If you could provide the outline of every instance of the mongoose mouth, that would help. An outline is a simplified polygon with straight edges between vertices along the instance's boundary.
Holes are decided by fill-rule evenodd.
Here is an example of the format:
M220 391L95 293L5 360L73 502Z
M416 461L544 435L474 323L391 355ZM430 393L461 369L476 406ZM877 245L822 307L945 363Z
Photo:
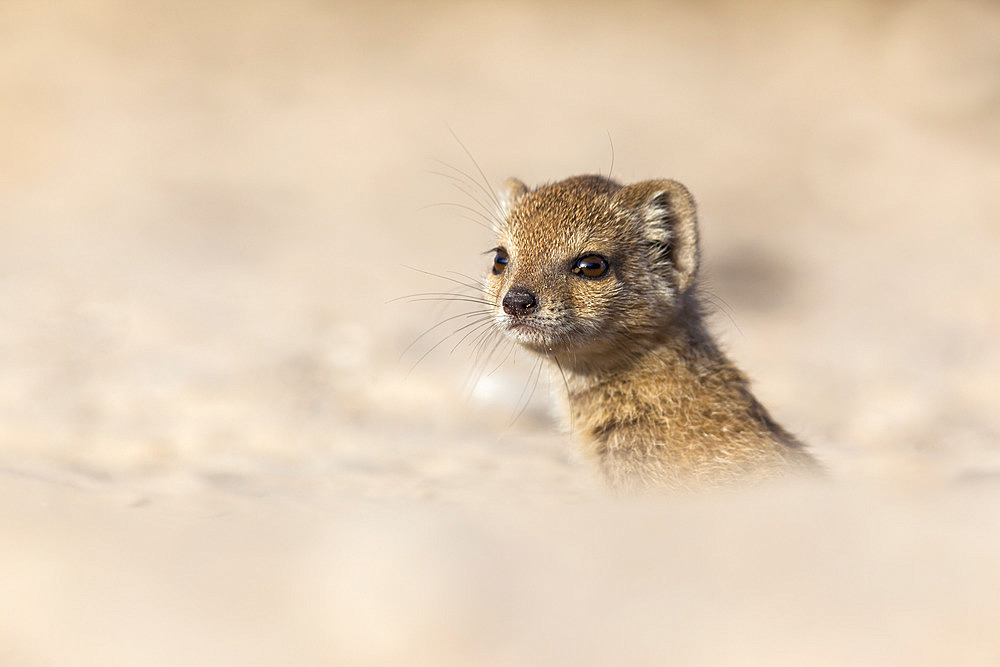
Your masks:
M553 337L550 331L541 326L521 321L514 321L507 324L506 328L506 332L515 342L529 349L540 352L549 351L553 344Z
M520 343L536 343L547 337L543 329L537 326L523 322L513 322L507 325L507 331L515 337Z

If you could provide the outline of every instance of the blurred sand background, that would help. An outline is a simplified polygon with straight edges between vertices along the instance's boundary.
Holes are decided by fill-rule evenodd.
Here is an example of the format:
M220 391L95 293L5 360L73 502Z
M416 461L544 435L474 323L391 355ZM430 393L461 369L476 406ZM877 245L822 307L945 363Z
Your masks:
M1000 25L1000 5L991 2L617 3L40 2L4 0L0 10L0 665L597 664L1000 664ZM707 285L719 304L713 326L773 413L826 460L833 481L646 502L607 499L550 415L544 380L515 421L532 365L523 356L470 383L471 350L447 341L419 362L447 325L405 348L448 310L395 297L450 287L447 282L406 268L477 275L486 270L490 235L446 203L471 203L440 171L480 176L448 128L470 149L494 187L511 174L531 183L611 169L621 181L670 176L686 182L700 202Z

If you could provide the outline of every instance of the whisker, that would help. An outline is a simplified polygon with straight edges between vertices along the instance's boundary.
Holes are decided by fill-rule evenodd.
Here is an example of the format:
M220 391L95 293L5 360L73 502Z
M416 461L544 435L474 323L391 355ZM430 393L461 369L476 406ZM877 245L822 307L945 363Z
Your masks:
M458 136L450 126L447 127L452 136L463 150L475 167L479 174L483 178L484 189L488 194L491 200L496 206L498 211L502 209L501 203L494 192L490 188L490 180L485 173L464 143L460 140Z
M464 204L456 202L437 202L422 206L417 209L419 211L437 207L452 207L462 209L471 213L478 217L480 220L469 219L490 232L494 231L493 220L485 215L479 210Z
M516 353L516 346L513 342L509 341L509 346L507 354L493 370L488 373L487 376L492 376L498 370L502 367L511 356L512 353Z
M475 192L468 189L470 185L484 192L482 185L475 181L455 167L439 160L435 160L444 166L454 170L463 176L460 177L451 174L435 171L429 171L429 173L450 180L452 185L481 208L483 213L491 220L499 222L496 212L492 209L477 196Z
M475 285L479 287L484 292L486 285L484 280L467 275L460 272L454 271L449 271L448 273L462 277L470 281Z
M477 204L486 218L496 223L499 222L494 212L485 204L471 191L462 182L452 182L451 185L473 202Z
M611 134L610 130L608 130L607 134L609 142L611 154L611 165L609 169L608 175L608 179L613 179L613 172L615 161L615 154L614 145Z
M478 333L478 334L483 335L481 329L488 327L491 323L492 317L487 317L480 321L479 320L479 325L468 332L453 346L449 354L453 353L460 346L471 336Z
M504 340L502 334L494 328L492 328L475 341L475 353L474 364L479 365L482 359L483 352L492 339ZM487 355L486 361L483 361L484 364L488 363L489 356Z
M457 217L477 225L486 229L492 233L494 233L497 227L491 226L487 226L493 223L485 223L481 217L478 219L475 217L466 214L460 213L456 213Z
M402 265L404 268L433 277L449 281L476 291L482 291L481 287L477 287L476 285L470 285L451 277L444 275L435 273L407 265Z
M474 356L472 368L478 372L477 383L479 377L481 377L494 353L501 343L506 342L513 345L510 341L505 339L494 327L491 327L478 335L473 344ZM491 348L490 343L494 343ZM489 348L489 353L485 351Z
M492 190L470 176L465 172L457 167L441 160L433 160L444 167L452 170L460 176L435 172L431 172L443 177L451 179L457 182L470 184L487 196L487 198L499 208L499 202ZM483 204L479 198L471 193L465 192L468 196L481 204L488 211L491 216L497 216L496 211L490 209Z
M484 372L490 360L502 344L506 342L509 346L514 344L509 341L507 341L498 335L496 331L491 329L479 338L477 356L481 356L486 348L490 348L483 359L481 363L477 362L473 364L465 385L469 396L473 392L481 380Z
M465 318L483 315L490 311L471 311L457 314L446 318L438 322L425 330L419 335L404 349L400 355L399 360L401 360L414 345L432 331L445 324L450 321L460 318L465 317Z
M490 302L472 297L464 297L460 295L446 295L437 297L429 296L424 297L419 295L414 295L400 298L408 303L429 302L450 302L471 303L486 306L493 306Z
M557 355L553 354L552 357L561 376L567 393L567 401L569 401L571 397L567 378L561 363ZM571 432L575 431L574 424L574 414L572 409L569 409L569 427Z
M715 310L724 314L742 337L745 335L735 319L735 311L729 303L714 293L707 290L702 290L702 294L714 305L716 306Z
M446 292L422 292L403 295L390 299L385 302L387 304L417 297L434 297L472 299L478 299L482 297L472 294L466 294L457 289Z
M421 356L408 371L406 375L408 377L411 372L430 354L448 340L467 328L481 323L484 320L478 320L462 326L457 329L443 338L421 355Z
M513 426L523 414L529 405L537 386L541 373L542 358L539 358L532 371L529 375L528 380L516 405L521 407L509 425ZM528 394L522 405L521 400L527 390L528 384L531 384L531 390ZM535 379L532 381L532 376Z

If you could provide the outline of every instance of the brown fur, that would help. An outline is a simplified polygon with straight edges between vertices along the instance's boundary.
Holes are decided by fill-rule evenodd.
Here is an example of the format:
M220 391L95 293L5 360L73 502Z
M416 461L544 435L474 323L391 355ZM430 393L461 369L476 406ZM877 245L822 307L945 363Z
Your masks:
M704 325L697 294L699 251L695 203L686 189L676 181L658 180L623 186L600 176L578 176L531 190L513 178L507 183L498 235L499 247L506 253L507 265L487 279L487 294L494 307L494 323L515 342L553 361L560 383L565 382L568 425L612 487L623 490L701 486L768 477L815 466L812 458L798 441L775 423L750 391L748 381L715 345ZM594 254L607 260L607 273L594 279L573 271L576 260ZM530 313L504 305L504 297L518 292L531 295Z

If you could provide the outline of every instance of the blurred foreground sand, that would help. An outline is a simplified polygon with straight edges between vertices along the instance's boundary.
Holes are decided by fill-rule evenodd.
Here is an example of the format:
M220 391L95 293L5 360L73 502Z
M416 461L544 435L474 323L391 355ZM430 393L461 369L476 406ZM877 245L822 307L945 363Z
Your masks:
M0 664L998 664L1000 650L1000 196L1000 9L995 3L405 4L32 2L8 1L0 9L0 546ZM687 182L700 201L708 286L717 300L716 330L772 412L828 462L833 481L648 502L606 499L550 417L544 380L516 421L532 364L521 355L469 387L470 346L435 345L446 326L407 346L449 310L393 298L452 286L409 267L447 275L482 273L489 234L443 203L470 203L439 171L478 174L446 127L466 142L494 186L510 174L532 183L612 168L621 181L668 176Z

